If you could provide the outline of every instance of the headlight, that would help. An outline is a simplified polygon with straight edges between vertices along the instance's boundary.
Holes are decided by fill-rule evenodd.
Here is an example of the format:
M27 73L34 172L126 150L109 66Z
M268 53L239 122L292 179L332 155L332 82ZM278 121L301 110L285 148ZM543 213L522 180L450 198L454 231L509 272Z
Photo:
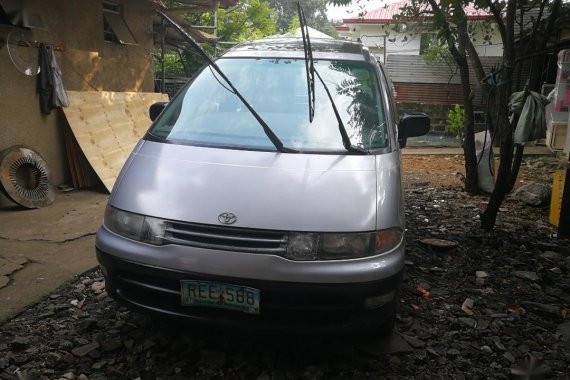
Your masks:
M313 261L316 260L340 260L367 257L384 253L396 248L401 242L403 237L401 228L392 228L374 232L360 233L290 233L287 248L286 258L293 260Z
M166 223L162 220L128 212L107 206L104 218L104 225L111 231L119 235L138 241L155 245L162 245Z
M375 241L374 237L375 233L345 233L337 234L327 233L322 235L322 243L320 247L318 257L324 260L334 260L356 258L374 255L374 245Z

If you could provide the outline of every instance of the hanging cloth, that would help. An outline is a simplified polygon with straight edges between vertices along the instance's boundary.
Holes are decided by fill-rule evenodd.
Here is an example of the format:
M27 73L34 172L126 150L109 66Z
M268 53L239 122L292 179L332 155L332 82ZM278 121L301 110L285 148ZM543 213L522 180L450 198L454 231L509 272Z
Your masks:
M46 114L50 114L52 109L62 107L67 107L69 102L63 86L62 73L57 61L52 47L41 43L39 56L40 66L40 72L38 82L40 97L40 105L42 113Z
M509 100L509 108L512 113L520 115L517 125L514 132L514 144L523 145L527 142L546 137L546 129L545 106L551 102L545 96L533 91L520 91L512 94Z
M50 114L52 109L54 88L53 85L53 77L51 73L51 69L50 48L40 43L39 52L39 60L40 72L38 76L38 89L40 97L40 106L42 114Z

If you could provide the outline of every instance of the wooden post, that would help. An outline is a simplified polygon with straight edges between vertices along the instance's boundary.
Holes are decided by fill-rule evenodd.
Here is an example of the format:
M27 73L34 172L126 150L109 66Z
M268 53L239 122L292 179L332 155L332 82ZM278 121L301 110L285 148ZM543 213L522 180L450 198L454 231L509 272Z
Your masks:
M566 167L566 173L561 204L559 224L558 231L558 238L570 238L570 153L569 156Z

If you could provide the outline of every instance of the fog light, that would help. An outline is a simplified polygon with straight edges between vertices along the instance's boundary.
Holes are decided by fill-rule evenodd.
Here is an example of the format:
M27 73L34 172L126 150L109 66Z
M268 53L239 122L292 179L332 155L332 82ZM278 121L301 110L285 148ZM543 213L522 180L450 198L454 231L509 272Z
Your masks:
M385 305L393 300L395 295L395 291L394 290L390 292L382 295L366 298L364 301L364 306L369 309L374 309L379 308Z

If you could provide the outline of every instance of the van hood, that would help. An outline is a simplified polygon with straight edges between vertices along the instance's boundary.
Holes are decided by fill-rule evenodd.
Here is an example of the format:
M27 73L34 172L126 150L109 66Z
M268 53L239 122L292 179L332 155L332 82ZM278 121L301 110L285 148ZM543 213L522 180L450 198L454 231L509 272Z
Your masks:
M198 147L145 141L131 155L118 179L109 202L113 206L127 211L160 218L221 226L219 216L223 213L233 213L237 219L232 226L265 229L326 232L331 231L369 231L377 229L378 190L377 179L395 176L394 165L381 165L377 172L377 158L373 155L338 155L292 154ZM398 203L400 198L387 200Z

